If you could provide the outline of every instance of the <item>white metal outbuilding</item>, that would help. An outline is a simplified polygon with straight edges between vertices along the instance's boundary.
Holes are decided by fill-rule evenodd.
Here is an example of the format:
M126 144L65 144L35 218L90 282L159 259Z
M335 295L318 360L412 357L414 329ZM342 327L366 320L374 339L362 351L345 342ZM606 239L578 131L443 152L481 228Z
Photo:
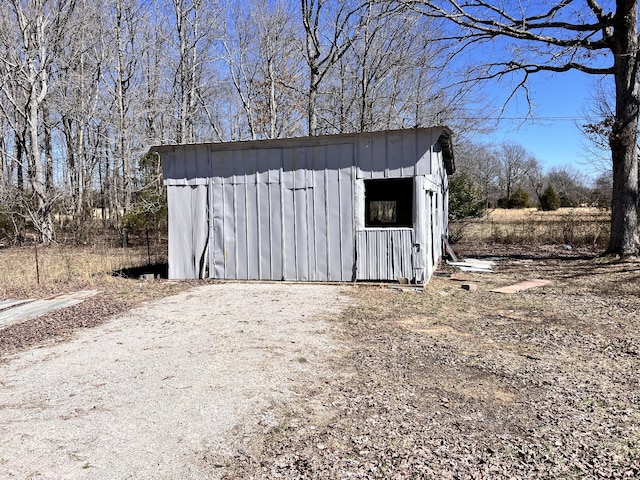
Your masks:
M273 140L157 146L150 150L161 155L168 198L169 222L169 277L175 279L206 278L256 280L335 281L390 280L405 277L417 283L427 282L443 254L442 236L447 234L448 175L455 170L450 130L445 127L415 129Z

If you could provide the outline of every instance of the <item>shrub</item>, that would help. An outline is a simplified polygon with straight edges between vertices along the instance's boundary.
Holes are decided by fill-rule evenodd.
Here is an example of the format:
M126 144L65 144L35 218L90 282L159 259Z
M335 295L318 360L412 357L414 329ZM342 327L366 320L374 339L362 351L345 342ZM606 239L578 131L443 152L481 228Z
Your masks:
M530 206L529 195L524 189L520 187L513 192L507 201L507 208L512 209L519 209L526 208Z
M544 211L554 211L559 209L562 205L562 200L558 195L553 187L550 184L545 190L540 198L540 208Z
M449 219L451 223L449 225L449 239L453 244L461 239L464 231L469 224L471 219L479 218L485 215L487 208L481 192L473 182L467 173L462 172L452 177L449 183Z
M459 220L469 218L479 218L483 216L486 211L486 203L482 197L482 193L474 184L467 174L463 172L452 177L449 183L449 216L450 220Z

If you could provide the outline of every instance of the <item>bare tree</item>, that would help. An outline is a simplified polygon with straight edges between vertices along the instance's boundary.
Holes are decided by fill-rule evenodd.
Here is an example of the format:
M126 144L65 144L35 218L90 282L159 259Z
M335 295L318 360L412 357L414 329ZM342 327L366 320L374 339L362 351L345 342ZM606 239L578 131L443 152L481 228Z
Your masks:
M440 33L438 23L409 12L391 8L387 3L365 2L353 17L350 40L350 50L328 71L318 92L317 110L319 131L327 133L367 131L448 124L461 133L472 127L467 115L460 115L460 110L477 101L471 98L467 88L450 88L442 77L450 77L451 73L441 68L446 59L441 55L442 49L432 39Z
M496 39L504 39L507 43L502 50L505 56L494 61L488 59L478 77L485 79L496 79L509 74L521 74L518 87L526 90L528 76L541 72L563 72L574 70L596 75L612 75L615 85L615 114L608 141L611 152L613 172L613 191L610 240L606 253L637 256L640 248L637 211L638 197L638 169L637 146L640 105L638 74L639 59L638 20L638 0L619 0L603 6L596 0L558 0L551 2L516 2L496 4L486 0L473 0L462 3L457 0L405 0L395 3L428 16L443 19L460 28L450 34L447 39L455 42L454 53L475 46L489 44L495 45Z
M580 126L589 143L587 147L587 151L591 158L591 162L597 171L604 172L611 172L611 158L609 141L608 141L615 118L613 106L615 102L611 86L605 77L602 81L596 83L591 93L591 97L587 106L583 110L587 122Z
M568 167L554 167L544 175L544 180L545 184L552 187L559 196L561 202L561 206L577 206L588 201L590 192L587 186L587 180L581 172L575 169Z
M368 2L359 11L357 27L358 34L353 40L352 53L347 57L353 60L355 73L354 94L357 100L357 131L433 125L439 122L454 105L442 101L444 97L437 77L440 69L436 68L439 49L430 39L434 34L434 27L428 19L392 9L387 5Z
M40 237L40 241L47 244L53 241L54 234L51 213L53 202L51 189L47 189L46 174L46 158L43 159L40 130L43 126L42 105L49 93L49 83L52 70L56 57L64 41L67 23L75 7L75 0L33 0L29 2L10 0L8 5L12 19L6 18L1 39L0 67L2 71L0 87L14 114L13 118L24 120L26 134L24 140L28 162L28 176L33 195L34 210L30 210L31 220ZM19 132L17 123L13 131Z
M461 141L456 146L456 170L467 173L468 177L480 191L484 200L485 204L496 206L501 194L500 191L499 181L501 170L501 166L496 146L489 144L483 144L470 141Z
M128 212L131 202L132 189L131 182L131 164L128 137L130 133L127 128L127 120L128 98L132 81L136 72L136 58L134 54L137 29L135 24L136 18L131 4L124 5L123 0L115 0L114 8L115 22L114 27L116 54L114 86L115 88L114 95L116 110L115 156L120 160L122 178L122 206L124 213Z
M223 57L228 69L230 79L241 102L245 117L250 139L258 139L256 104L258 81L258 53L252 46L256 39L255 25L250 21L250 15L246 15L243 4L238 3L232 10L232 15L225 19L224 29L225 33L220 42L223 52Z
M292 10L289 4L283 1L260 0L255 2L250 12L246 12L246 4L237 1L229 10L225 26L225 34L220 41L220 47L224 61L228 71L229 79L235 90L243 111L249 138L273 138L300 134L300 93L302 86L302 61L300 45Z
M142 137L145 145L159 144L173 140L173 132L169 133L171 121L170 119L171 113L167 107L171 102L171 90L166 79L164 66L169 35L165 24L161 21L160 8L157 2L153 2L153 8L149 7L144 16L145 27L142 31L139 51L141 75L140 110L139 114L142 121Z
M58 56L52 95L51 110L56 119L54 127L61 130L63 139L59 143L66 155L65 163L66 197L69 198L67 212L73 217L76 229L85 221L88 210L89 191L93 185L93 176L98 160L97 146L91 142L91 131L100 115L99 109L99 92L102 85L100 76L104 63L105 50L102 45L104 37L102 12L90 0L78 0L75 13L67 26L72 32ZM52 152L49 157L54 157Z
M362 6L349 1L339 2L330 2L326 0L301 0L301 15L305 39L305 58L308 69L307 109L308 136L318 135L318 114L317 109L319 89L323 81L331 69L348 51L358 33L353 25Z
M539 163L536 158L521 145L514 142L503 142L498 149L497 156L500 167L498 179L499 184L504 199L507 203L511 198L515 190L519 188L524 188L531 184L536 187L536 180L539 176L540 168Z
M208 59L206 53L218 32L218 28L215 23L215 17L218 12L214 9L217 4L198 0L171 0L173 13L174 38L178 49L175 64L174 92L178 105L178 120L176 140L180 143L196 141L197 119L200 102L201 85L204 80L204 70Z
M299 94L301 90L302 68L300 55L301 51L296 34L291 8L283 1L278 1L272 4L266 0L261 0L252 10L251 16L257 27L256 31L260 56L259 68L260 86L259 94L261 106L258 110L260 128L266 138L274 138L291 135L299 132L300 116L300 103Z

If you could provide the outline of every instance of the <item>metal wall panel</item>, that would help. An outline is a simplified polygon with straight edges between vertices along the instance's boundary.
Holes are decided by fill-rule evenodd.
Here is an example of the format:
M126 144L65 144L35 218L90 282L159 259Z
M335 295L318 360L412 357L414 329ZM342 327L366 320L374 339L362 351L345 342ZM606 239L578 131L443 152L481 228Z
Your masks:
M403 144L402 140L404 136L401 131L396 131L394 132L389 132L387 136L386 148L385 153L390 152L399 152L401 156L405 156L407 152L403 150ZM384 177L397 178L402 177L403 173L407 171L407 169L403 167L401 162L397 162L391 161L387 162L385 157L386 169Z
M417 129L359 134L355 139L356 165L358 167L357 178L388 178L411 177L415 175L418 168L421 172L430 172L430 142L433 134L430 130Z
M387 135L370 135L369 138L371 152L372 156L371 173L371 178L382 178L387 176L389 153L387 146Z
M316 280L329 280L329 274L328 270L329 260L327 245L330 231L327 224L327 211L326 170L314 173L317 178L314 179L313 198L314 209L313 216L313 225L310 226L313 232L315 239L315 248L311 255L314 257L314 267Z
M294 189L294 204L293 209L294 217L293 221L295 240L295 277L291 280L296 280L305 281L310 280L309 274L308 251L308 238L306 233L307 217L307 189Z
M296 256L297 244L295 232L295 206L294 202L295 190L292 188L284 188L284 184L281 189L283 209L283 246L284 280L295 280L297 277L297 258Z
M342 255L342 231L343 227L342 216L346 214L341 214L342 208L340 195L339 170L326 170L325 175L326 183L325 187L326 195L326 214L327 258L328 278L338 278L342 280L347 280L351 278L345 278L343 270ZM352 212L345 211L350 215Z
M268 172L266 177L256 184L258 197L257 213L258 223L259 266L258 275L260 279L277 279L278 276L272 278L271 265L271 256L280 254L276 250L279 246L273 246L275 250L272 250L271 239L271 228L272 210L270 200L268 178Z
M204 278L205 272L208 268L209 228L209 194L208 185L191 186L191 208L192 214L191 218L192 222L191 229L194 272L194 278Z
M317 259L314 253L316 249L315 215L315 202L314 193L315 189L313 188L307 188L306 193L307 193L306 202L307 206L306 213L306 218L304 222L300 224L299 233L307 237L307 244L306 259L308 266L308 280L317 280ZM313 187L313 177L314 173L311 169L307 174L312 178L309 178L309 184Z
M424 152L418 152L418 137L425 134L413 134L415 135L401 134L401 150L403 158L415 159L419 162ZM415 163L409 166L404 163L401 166L401 177L413 176L416 169Z
M225 241L224 237L225 233L223 228L219 227L224 224L224 187L222 184L212 183L210 187L210 196L211 202L210 217L212 224L211 238L213 246L210 250L209 257L210 264L209 273L210 277L218 278L224 274L225 266ZM171 256L168 263L171 265Z
M209 220L208 215L208 185L203 185L172 186L168 198L168 209L178 212L190 212L186 215L173 215L169 221L169 256L170 260L169 271L170 278L183 279L189 279L202 278L208 265Z
M234 229L236 237L236 250L232 257L236 261L235 275L229 278L244 279L249 279L249 267L248 258L245 253L249 245L248 234L248 218L246 182L234 185L235 206L234 221L235 222ZM225 278L223 273L216 278Z
M340 279L343 281L355 281L355 220L354 197L355 167L347 167L339 169L339 199L338 197L340 215L339 228L338 232L332 231L332 235L339 235L340 239L341 271Z
M189 267L191 254L191 233L189 229L191 228L190 215L190 187L186 186L170 186L167 190L168 211L175 214L169 215L168 224L168 244L169 266L169 278L180 279L193 278L193 268ZM176 212L189 212L189 215L180 215Z
M416 137L417 145L417 152L420 157L416 163L415 172L416 175L428 175L433 174L432 168L433 160L432 151L434 143L437 142L440 132L435 132L432 130L426 130Z
M413 277L417 283L423 283L428 276L428 269L427 260L431 252L431 236L428 231L430 224L427 203L427 193L424 186L424 177L420 176L415 178L414 191L414 240L413 263Z
M284 279L283 260L286 254L283 242L282 227L283 227L282 214L282 192L278 183L269 183L270 219L270 252L268 256L270 260L270 267L271 275L269 279L280 280Z
M412 254L413 236L413 229L407 228L386 228L382 229L369 229L356 232L357 268L357 280L395 280L400 277L413 278Z
M223 262L224 270L232 278L238 278L236 255L238 247L238 233L236 229L237 225L235 219L238 206L235 201L235 187L237 186L232 183L227 183L223 185L222 194L222 200L224 212L223 219L225 227L223 236L224 240L223 257Z

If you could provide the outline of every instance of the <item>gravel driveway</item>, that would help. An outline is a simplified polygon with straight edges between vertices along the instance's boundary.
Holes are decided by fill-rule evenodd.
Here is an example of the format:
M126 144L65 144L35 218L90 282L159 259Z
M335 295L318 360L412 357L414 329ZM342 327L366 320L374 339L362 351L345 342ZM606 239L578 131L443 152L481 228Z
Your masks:
M264 284L216 284L202 286L130 311L111 320L101 326L81 332L71 341L29 350L10 357L0 367L0 475L4 478L56 479L101 478L216 478L223 474L219 464L254 426L278 422L272 411L296 395L295 388L323 373L323 364L337 349L326 315L338 314L347 303L343 287L318 285Z

